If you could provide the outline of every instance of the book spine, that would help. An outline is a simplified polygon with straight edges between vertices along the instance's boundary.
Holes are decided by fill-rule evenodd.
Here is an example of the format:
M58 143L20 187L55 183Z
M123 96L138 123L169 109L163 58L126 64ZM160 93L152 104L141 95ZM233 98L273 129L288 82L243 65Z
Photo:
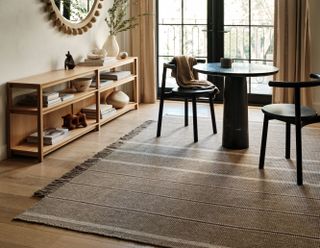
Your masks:
M48 95L43 95L43 101L48 101L53 100L59 98L59 94L60 93L56 92Z

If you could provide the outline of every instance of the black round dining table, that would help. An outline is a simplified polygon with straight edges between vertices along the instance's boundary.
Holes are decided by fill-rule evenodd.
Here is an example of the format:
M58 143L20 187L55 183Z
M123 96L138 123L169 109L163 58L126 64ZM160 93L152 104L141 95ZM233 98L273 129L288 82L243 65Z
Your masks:
M210 75L221 76L225 77L224 83L223 102L224 106L223 117L223 123L222 146L231 149L245 149L249 147L248 111L247 77L261 77L276 74L279 70L277 67L263 64L245 63L233 63L231 68L222 68L219 63L205 63L201 64L200 63L194 66L194 68L197 72Z

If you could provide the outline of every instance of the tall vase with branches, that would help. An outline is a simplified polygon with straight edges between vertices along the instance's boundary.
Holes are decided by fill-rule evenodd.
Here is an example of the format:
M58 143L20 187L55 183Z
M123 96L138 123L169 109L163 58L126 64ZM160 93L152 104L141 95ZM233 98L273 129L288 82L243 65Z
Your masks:
M108 9L107 13L107 17L105 19L107 25L109 29L109 35L103 47L107 52L107 56L117 56L119 52L119 48L118 44L116 40L116 35L121 32L129 30L137 26L138 24L138 17L136 16L132 17L128 17L129 0L114 0L112 7Z

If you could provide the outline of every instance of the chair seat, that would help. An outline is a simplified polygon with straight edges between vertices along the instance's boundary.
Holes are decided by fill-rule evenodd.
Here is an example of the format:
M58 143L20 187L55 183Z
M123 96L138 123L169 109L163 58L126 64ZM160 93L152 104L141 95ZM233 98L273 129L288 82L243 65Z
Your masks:
M171 92L175 94L176 95L186 96L187 95L198 95L198 96L202 95L213 94L217 94L219 93L219 89L216 87L204 89L198 88L189 88L175 87L177 88L173 88Z
M296 119L295 118L295 105L293 104L270 104L263 107L262 108L263 113L267 114L269 117L277 119L288 118ZM317 112L310 108L305 106L301 106L301 118L302 120L307 119L309 119L317 116Z

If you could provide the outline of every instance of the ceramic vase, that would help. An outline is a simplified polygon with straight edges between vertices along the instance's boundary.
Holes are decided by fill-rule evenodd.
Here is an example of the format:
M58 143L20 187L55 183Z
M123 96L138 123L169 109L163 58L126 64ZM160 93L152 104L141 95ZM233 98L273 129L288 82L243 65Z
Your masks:
M105 49L107 53L107 56L111 57L115 57L118 56L119 52L119 46L116 39L115 35L109 35L106 40L103 46L103 49Z
M109 104L113 106L113 107L117 109L122 108L128 104L129 102L129 96L122 91L118 90L116 90L108 96L106 100L107 104Z

